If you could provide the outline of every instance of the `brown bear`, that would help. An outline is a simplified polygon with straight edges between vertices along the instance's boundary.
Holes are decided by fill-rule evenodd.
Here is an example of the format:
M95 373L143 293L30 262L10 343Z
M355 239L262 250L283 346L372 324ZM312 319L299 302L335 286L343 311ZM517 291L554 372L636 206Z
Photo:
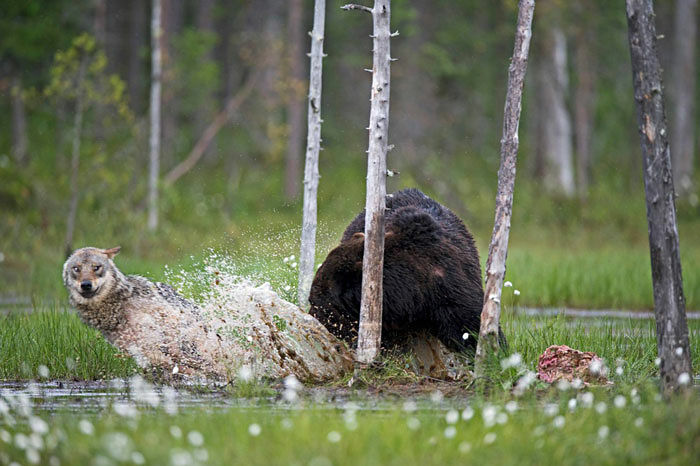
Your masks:
M449 348L460 351L475 349L480 323L480 316L483 304L483 291L479 255L472 236L463 223L454 213L416 189L406 189L387 196L385 219L385 249L383 277L383 311L382 346L389 347L401 342L408 333L425 330L437 337ZM337 337L351 344L356 344L360 306L365 219L364 210L352 221L343 234L340 245L331 251L315 275L310 292L310 313Z

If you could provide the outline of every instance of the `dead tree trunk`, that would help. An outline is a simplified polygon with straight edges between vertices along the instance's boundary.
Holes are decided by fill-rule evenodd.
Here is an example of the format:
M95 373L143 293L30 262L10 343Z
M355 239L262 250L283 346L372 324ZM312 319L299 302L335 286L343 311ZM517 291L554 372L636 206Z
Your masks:
M489 354L495 353L499 347L500 299L505 272L510 224L511 218L518 146L518 131L522 99L522 93L527 64L535 0L520 0L513 57L509 68L502 141L501 139L501 160L498 176L498 187L495 220L486 268L486 280L483 310L481 316L480 332L475 359L475 370L477 378L485 375L486 364Z
M27 164L28 141L27 134L27 122L25 104L22 94L22 81L18 70L17 73L12 79L11 96L12 120L12 154L16 162L19 166L23 166Z
M64 250L67 258L73 252L73 243L79 196L79 168L84 108L84 97L83 85L87 64L87 57L81 59L76 85L77 93L74 118L71 160L71 172L70 177L71 195L69 209L66 226L66 235L64 245Z
M303 136L303 98L302 89L304 80L302 63L303 31L302 27L303 19L303 9L302 0L289 0L288 5L288 21L289 57L290 89L288 93L287 108L287 118L289 133L287 144L285 175L285 195L288 201L296 199L299 193L299 180L301 156L301 147Z
M695 86L697 77L695 73L696 66L697 8L697 0L676 0L675 5L674 34L671 93L672 102L671 137L673 175L675 183L675 190L682 196L686 196L692 192L693 167L694 159L694 144Z
M691 372L690 352L682 280L678 233L676 222L673 181L663 96L661 70L657 53L657 38L652 0L627 0L626 5L634 90L643 160L646 199L658 349L662 383L667 394L688 382Z
M160 115L161 93L161 40L162 36L161 25L161 0L153 0L151 29L152 41L152 58L150 105L150 136L149 145L150 149L148 211L148 227L149 231L155 231L158 225L158 186L160 154Z
M578 78L574 95L574 124L576 163L576 178L578 191L583 198L587 197L590 180L592 150L591 145L592 139L596 89L595 59L590 50L594 39L590 24L585 24L577 30L575 50L575 67Z
M381 341L383 292L384 216L386 196L386 157L388 149L389 102L390 96L390 39L392 35L390 31L390 0L375 0L373 8L352 4L341 7L347 10L355 9L371 12L373 20L373 58L370 119L369 124L368 165L366 194L364 250L360 317L356 358L361 363L368 364L378 355Z
M308 99L308 122L306 156L304 180L303 212L299 269L298 302L299 306L305 309L308 307L308 299L314 272L314 266L317 220L317 192L319 180L318 162L321 142L321 122L322 68L325 21L325 0L315 0L313 29L311 33L311 54L309 90Z

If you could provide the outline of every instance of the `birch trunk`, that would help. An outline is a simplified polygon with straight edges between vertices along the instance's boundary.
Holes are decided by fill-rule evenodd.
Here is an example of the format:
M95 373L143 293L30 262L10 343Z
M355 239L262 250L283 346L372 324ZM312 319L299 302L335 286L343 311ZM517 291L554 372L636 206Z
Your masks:
M160 115L161 93L161 40L162 36L161 25L161 0L153 0L151 29L152 39L152 61L150 103L150 138L149 145L150 149L148 211L148 227L149 231L155 231L158 225L158 185L160 154Z
M510 224L511 218L518 146L518 131L522 102L522 93L527 64L535 0L520 0L513 56L509 67L506 99L504 113L503 133L501 143L501 160L498 176L498 188L495 219L486 268L486 280L484 300L484 306L482 311L479 338L475 358L475 373L477 377L484 377L488 356L499 350L499 337L500 301L505 272Z
M695 96L696 72L697 10L697 0L676 0L675 5L674 34L671 92L672 104L671 137L673 174L675 182L675 189L680 195L685 197L692 192L692 185L694 162Z
M634 89L643 162L656 323L658 353L660 360L660 373L664 389L668 393L689 382L692 377L688 331L683 290L678 233L676 222L673 181L663 96L661 70L657 53L657 38L652 0L626 0L626 6Z
M590 49L594 39L590 25L584 25L578 32L575 53L575 66L578 77L574 98L574 111L576 159L576 178L578 191L582 197L586 198L590 181L591 161L591 146L596 90L595 61Z
M311 33L311 55L307 121L308 127L304 180L303 211L299 273L298 296L298 305L304 309L308 309L308 300L310 289L314 274L314 267L317 219L317 193L319 181L318 164L321 140L321 122L322 68L325 21L325 0L315 0L313 29Z
M575 189L574 181L571 118L570 113L566 105L566 95L568 91L568 80L566 38L559 26L554 26L545 44L546 55L543 69L542 84L542 102L544 114L546 120L543 126L543 149L546 162L545 177L548 186L552 191L561 193L568 197L573 196Z
M12 84L10 93L11 97L12 119L12 155L19 166L24 166L28 163L27 156L28 149L27 126L27 122L25 104L22 94L22 81L18 71L12 79Z
M388 149L389 103L390 95L390 0L375 0L373 9L357 5L345 5L343 9L357 9L371 12L373 20L373 58L370 119L369 126L368 161L366 196L365 231L360 316L356 357L359 362L365 364L371 363L379 352L381 340L383 292L383 275L385 220L384 216L386 196L386 157Z
M73 250L73 243L79 196L79 168L84 108L84 98L83 85L87 64L87 60L84 56L81 60L77 82L77 93L73 127L73 133L71 159L71 172L70 177L71 195L69 209L66 226L66 235L64 245L66 257L70 256Z

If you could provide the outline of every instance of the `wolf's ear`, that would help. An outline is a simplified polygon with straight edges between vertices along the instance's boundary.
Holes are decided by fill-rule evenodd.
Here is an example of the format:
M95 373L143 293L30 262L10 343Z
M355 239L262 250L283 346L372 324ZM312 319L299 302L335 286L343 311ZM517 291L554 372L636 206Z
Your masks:
M122 247L118 246L113 248L103 250L102 253L106 255L110 260L120 252L121 248Z

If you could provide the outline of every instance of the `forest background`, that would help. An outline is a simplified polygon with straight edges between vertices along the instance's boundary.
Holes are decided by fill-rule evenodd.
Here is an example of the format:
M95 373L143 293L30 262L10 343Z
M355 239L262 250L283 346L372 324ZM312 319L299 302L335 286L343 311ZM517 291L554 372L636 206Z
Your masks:
M125 271L161 279L168 276L164 265L190 267L213 249L231 256L242 274L261 274L281 291L295 283L295 269L282 259L297 253L301 221L301 189L306 128L306 98L312 2L305 0L163 0L162 138L159 225L155 232L147 231L148 111L150 76L150 2L93 0L6 0L0 28L0 296L64 299L59 277L66 246L124 247L118 262ZM526 78L508 276L523 293L513 301L527 306L552 306L652 308L652 299L641 161L635 112L624 6L616 2L539 0L536 9L529 71ZM517 1L393 0L392 29L401 32L392 42L392 76L389 168L401 174L388 180L390 190L416 186L457 212L473 232L484 257L491 232L508 63L512 48ZM328 1L323 86L323 147L320 162L318 262L322 259L364 203L370 74L371 23L361 16L340 11L341 2ZM687 308L700 309L700 208L695 157L700 141L697 95L697 0L656 1L659 54L664 67ZM207 128L233 99L239 103L194 166L173 181L173 170L189 156ZM78 193L75 234L68 234L72 192ZM78 106L83 108L77 169L74 160Z

